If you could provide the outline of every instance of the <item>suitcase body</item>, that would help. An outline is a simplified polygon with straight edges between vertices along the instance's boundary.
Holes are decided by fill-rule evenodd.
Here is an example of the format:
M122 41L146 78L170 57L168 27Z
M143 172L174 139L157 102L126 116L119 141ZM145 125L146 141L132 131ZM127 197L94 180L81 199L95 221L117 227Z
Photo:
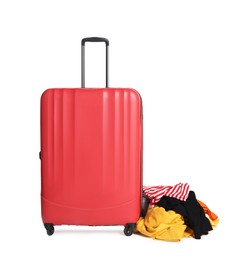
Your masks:
M135 89L115 88L91 89L87 88L71 89L47 89L41 97L41 199L42 219L49 235L54 232L54 225L123 225L127 226L127 235L131 234L134 225L140 216L142 189L142 102L139 94Z

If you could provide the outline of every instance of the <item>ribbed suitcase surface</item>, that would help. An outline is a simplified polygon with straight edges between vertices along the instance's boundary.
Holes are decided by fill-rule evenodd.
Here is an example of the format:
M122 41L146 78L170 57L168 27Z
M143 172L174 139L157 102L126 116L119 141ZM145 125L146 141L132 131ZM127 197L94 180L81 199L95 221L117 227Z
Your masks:
M52 223L56 225L66 224L85 225L123 225L130 222L135 223L138 219L140 214L142 187L142 107L140 95L134 89L121 89L113 88L97 89L84 88L80 89L49 89L44 92L41 98L41 149L42 185L41 189L42 209L42 218L44 223Z

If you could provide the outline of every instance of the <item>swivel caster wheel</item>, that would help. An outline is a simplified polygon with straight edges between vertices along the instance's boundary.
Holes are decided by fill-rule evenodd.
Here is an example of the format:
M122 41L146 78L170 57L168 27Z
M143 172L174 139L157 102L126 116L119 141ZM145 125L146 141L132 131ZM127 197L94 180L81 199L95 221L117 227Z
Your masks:
M53 235L54 231L54 227L53 224L48 223L44 223L44 226L46 230L48 235L50 236Z
M126 236L130 236L134 233L134 229L136 224L134 223L127 223L124 228L124 233Z

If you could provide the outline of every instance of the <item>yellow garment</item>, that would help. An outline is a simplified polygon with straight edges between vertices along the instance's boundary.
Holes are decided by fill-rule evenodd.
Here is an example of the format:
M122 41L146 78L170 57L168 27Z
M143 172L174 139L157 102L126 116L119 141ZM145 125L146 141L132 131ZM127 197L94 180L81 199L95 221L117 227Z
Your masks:
M190 237L192 234L192 230L188 229L184 222L183 217L179 214L172 210L167 211L166 212L164 208L156 206L152 208L149 208L144 220L142 217L137 221L135 232L139 232L144 235L150 237L157 239L169 241L179 241L185 237Z

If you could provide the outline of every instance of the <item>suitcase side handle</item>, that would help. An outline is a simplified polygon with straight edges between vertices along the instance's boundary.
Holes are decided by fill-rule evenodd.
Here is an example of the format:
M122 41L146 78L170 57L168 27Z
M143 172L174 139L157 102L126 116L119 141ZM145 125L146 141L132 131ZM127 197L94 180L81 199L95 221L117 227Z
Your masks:
M106 48L106 88L108 88L108 78L109 80L108 73L108 56L109 40L105 38L97 37L90 37L86 38L83 38L81 42L81 88L85 88L85 43L88 42L105 42Z

